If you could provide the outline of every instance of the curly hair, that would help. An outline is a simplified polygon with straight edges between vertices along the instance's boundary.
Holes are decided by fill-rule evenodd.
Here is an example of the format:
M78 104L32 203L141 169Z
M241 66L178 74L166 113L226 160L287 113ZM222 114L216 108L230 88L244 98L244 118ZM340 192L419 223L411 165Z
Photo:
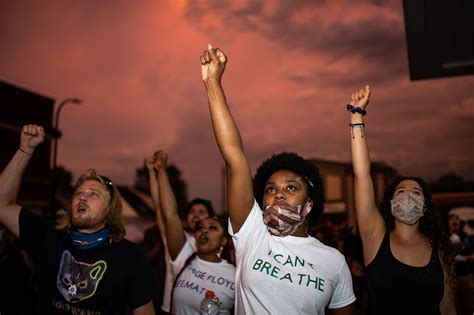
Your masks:
M455 251L442 223L441 216L432 201L432 195L427 185L424 180L418 177L414 177L398 176L386 189L379 208L387 229L392 232L395 227L395 219L391 212L391 201L399 183L405 180L411 180L417 182L422 189L425 201L426 211L419 221L419 231L428 238L432 248L437 250L440 252L446 275L447 274L450 285L454 288L454 263Z
M117 189L112 183L112 181L106 177L96 173L95 169L89 169L81 175L77 181L75 187L75 191L86 181L94 180L102 184L106 189L109 193L110 199L108 205L108 212L106 217L106 221L105 225L109 228L110 232L110 237L112 241L119 241L125 236L126 232L125 227L122 220L122 204L119 191Z
M269 178L276 172L280 170L288 170L297 174L303 178L307 186L309 198L313 201L313 207L307 218L307 223L308 227L316 225L324 209L324 193L323 182L320 176L318 167L313 163L294 153L283 152L279 154L275 154L271 157L263 162L258 168L254 178L253 189L255 198L261 209L263 209L263 198L265 186Z
M215 212L211 202L209 200L201 198L196 198L189 202L185 212L185 218L188 215L192 207L197 204L202 204L206 209L210 218L215 216Z

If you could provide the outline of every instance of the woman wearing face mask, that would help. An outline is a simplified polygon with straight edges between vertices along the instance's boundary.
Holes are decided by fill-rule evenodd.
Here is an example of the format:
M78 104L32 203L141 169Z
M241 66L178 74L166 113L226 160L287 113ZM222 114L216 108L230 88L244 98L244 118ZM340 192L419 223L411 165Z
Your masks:
M352 288L351 275L343 256L336 250L324 245L316 239L307 235L308 227L315 224L322 213L324 200L322 183L317 166L293 153L283 153L274 155L263 163L258 169L253 182L248 161L245 157L241 137L227 104L221 82L227 59L221 50L210 47L201 55L202 77L206 88L213 127L218 146L226 164L227 176L227 203L236 254L236 314L323 314L327 311L332 314L350 314L355 300Z
M453 299L453 252L449 239L433 206L431 196L425 184L419 177L399 177L386 190L379 209L376 205L373 185L370 172L370 161L363 121L371 92L368 85L366 88L352 94L351 102L347 107L351 114L351 137L352 159L355 180L355 203L358 225L363 244L363 250L369 294L369 314L456 314Z
M164 151L160 150L154 154L154 163L158 172L157 181L159 193L159 202L164 215L167 247L171 261L171 266L174 282L171 292L171 298L170 313L177 314L200 314L200 304L206 294L207 289L213 291L220 302L220 314L231 314L234 305L235 287L234 283L235 267L220 257L227 242L225 229L217 217L209 217L197 222L193 234L196 243L187 241L185 232L178 213L177 203L170 184L166 170L167 160L167 155Z

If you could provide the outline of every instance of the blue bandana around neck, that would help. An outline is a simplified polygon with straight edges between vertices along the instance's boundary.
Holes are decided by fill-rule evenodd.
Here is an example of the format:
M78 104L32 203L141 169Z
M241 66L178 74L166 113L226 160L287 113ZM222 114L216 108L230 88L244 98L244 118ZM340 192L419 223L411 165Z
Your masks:
M72 240L73 246L77 249L81 250L94 248L99 246L105 243L109 239L110 235L110 230L106 227L94 233L82 233L77 230L73 228L69 229L69 234Z

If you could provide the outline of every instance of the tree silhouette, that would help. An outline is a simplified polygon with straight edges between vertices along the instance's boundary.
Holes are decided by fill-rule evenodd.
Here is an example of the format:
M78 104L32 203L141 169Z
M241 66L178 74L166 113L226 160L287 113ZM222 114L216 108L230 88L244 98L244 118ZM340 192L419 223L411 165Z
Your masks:
M180 215L183 218L188 202L187 191L187 185L185 180L181 176L181 171L174 165L172 164L167 167L167 171L170 182L171 187L175 195L177 202ZM134 185L134 189L144 193L150 195L149 177L149 173L146 167L146 161L145 159L142 166L136 169L136 175Z

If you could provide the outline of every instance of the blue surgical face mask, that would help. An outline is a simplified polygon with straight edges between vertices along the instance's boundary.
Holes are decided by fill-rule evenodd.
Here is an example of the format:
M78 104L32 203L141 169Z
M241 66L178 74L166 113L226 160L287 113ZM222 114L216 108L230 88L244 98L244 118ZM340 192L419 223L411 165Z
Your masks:
M424 204L424 200L420 197L409 191L407 191L400 194L391 200L391 212L394 217L405 224L412 225L419 221L419 219L423 216Z

